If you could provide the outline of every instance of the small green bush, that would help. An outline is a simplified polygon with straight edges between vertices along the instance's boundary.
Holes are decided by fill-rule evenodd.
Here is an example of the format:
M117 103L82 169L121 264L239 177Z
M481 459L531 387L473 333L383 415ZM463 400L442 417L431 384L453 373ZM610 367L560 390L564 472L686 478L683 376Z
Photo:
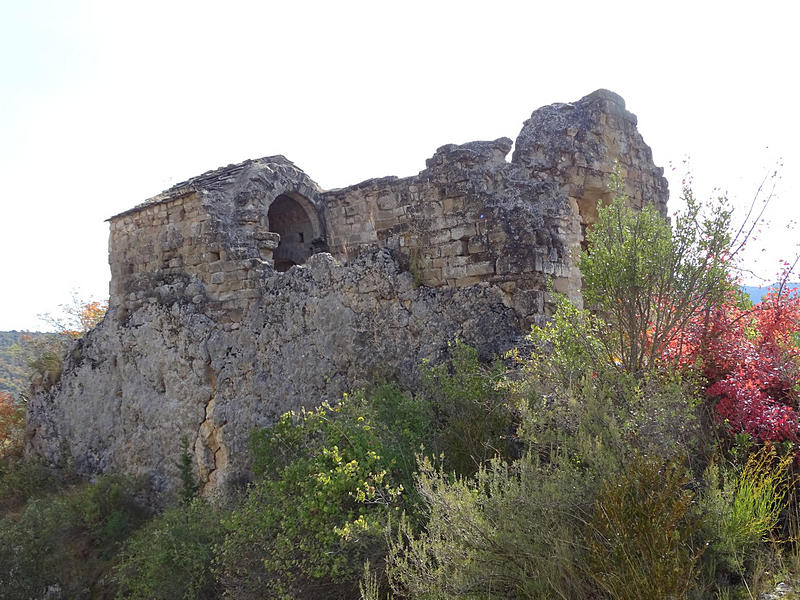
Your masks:
M117 598L148 600L164 599L212 600L220 597L222 591L212 571L213 550L224 534L221 520L223 512L219 506L197 499L186 504L168 508L135 533L126 544L120 561L115 568L118 591Z
M639 600L643 598L668 598L676 600L686 598L696 583L699 561L703 548L694 546L694 536L700 526L699 520L690 512L694 496L686 487L689 481L684 469L674 463L656 458L637 457L621 475L607 480L599 491L587 529L586 544L588 549L587 569L591 577L603 591L615 600Z
M181 438L181 451L180 458L176 465L178 467L181 486L179 492L179 499L184 504L189 504L196 498L200 490L200 486L194 472L194 459L189 449L189 444L187 438Z
M542 326L533 325L528 338L534 345L526 370L527 377L546 379L552 385L568 388L580 382L587 374L608 368L603 347L597 336L595 323L588 311L578 309L563 295L553 294L555 301L555 310L550 320ZM514 356L519 359L518 353L514 352Z
M429 518L424 531L418 533L403 520L391 543L388 562L388 573L392 591L401 598L435 598L445 600L499 598L537 599L589 597L590 587L580 571L581 547L576 542L579 536L579 514L588 492L577 468L567 462L560 468L550 468L530 454L511 464L495 459L483 465L472 478L455 478L425 459L421 461L418 485Z
M81 484L48 496L30 499L19 514L8 514L0 520L0 586L6 599L24 599L45 596L48 589L59 590L62 596L71 598L89 595L107 596L112 592L113 584L107 576L122 541L144 521L146 513L134 500L141 488L139 484L115 475L105 475L92 484Z
M57 382L61 375L64 357L71 341L68 336L57 334L45 335L31 339L24 346L21 352L24 356L28 374L33 385L48 390Z
M359 600L383 600L382 595L381 578L378 573L371 569L369 559L364 564L364 569L362 577L359 583ZM385 600L391 600L391 595L386 593Z
M316 410L285 414L274 427L256 431L252 437L253 469L257 479L242 502L224 521L226 535L217 552L217 568L228 598L352 598L358 594L357 581L365 559L381 560L385 550L383 531L389 514L408 506L403 502L409 461L422 440L415 428L425 422L417 412L423 408L416 401L389 388L377 393L374 403L361 393L346 397L335 406L324 404ZM393 423L382 422L378 416L397 418Z
M38 462L31 460L21 460L19 461L0 461L0 517L11 511L20 510L29 499L43 496L54 492L64 484L65 475L55 472Z
M698 500L699 509L704 519L703 535L709 545L704 561L706 581L710 585L723 587L746 580L763 552L764 544L778 524L781 513L786 507L786 501L792 456L779 457L773 446L767 446L753 452L740 470L730 466L722 468L713 462L706 470L703 479L703 490Z
M505 370L501 362L497 361L488 367L480 362L476 349L456 339L450 346L450 360L434 366L424 365L423 374L426 396L435 411L436 421L435 450L444 454L446 468L462 475L470 475L476 472L482 464L497 456L507 459L513 458L514 412L508 400L505 389L501 384Z
M7 392L0 390L0 473L5 466L21 459L23 455L25 428L25 406L23 402L16 400Z

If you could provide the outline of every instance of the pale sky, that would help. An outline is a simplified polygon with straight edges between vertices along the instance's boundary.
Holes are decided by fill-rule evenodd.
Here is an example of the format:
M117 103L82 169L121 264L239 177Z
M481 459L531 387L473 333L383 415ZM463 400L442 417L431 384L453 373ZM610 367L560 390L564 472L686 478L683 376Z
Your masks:
M767 280L778 270L777 259L794 257L800 237L785 226L800 215L800 127L797 19L790 2L559 2L413 2L320 2L160 1L0 0L0 176L3 182L0 219L0 330L44 328L36 314L55 311L77 289L82 296L104 299L108 294L107 218L190 176L249 158L283 153L327 190L374 177L416 174L439 145L516 135L532 111L545 104L574 101L600 87L618 92L639 119L639 129L670 178L671 205L676 206L685 157L690 157L698 197L708 197L716 186L726 190L736 206L746 206L762 178L782 161L781 177L762 237L752 245L748 264Z

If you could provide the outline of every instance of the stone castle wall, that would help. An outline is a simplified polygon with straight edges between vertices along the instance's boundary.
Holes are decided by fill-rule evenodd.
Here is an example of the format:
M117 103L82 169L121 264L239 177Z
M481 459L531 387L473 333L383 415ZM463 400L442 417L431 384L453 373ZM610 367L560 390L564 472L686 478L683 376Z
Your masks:
M308 215L310 237L324 237L317 187L306 175L283 157L269 157L236 165L193 178L134 208L110 219L109 259L112 276L110 287L110 307L119 308L121 318L149 303L170 304L176 301L188 301L212 311L220 318L236 322L255 298L260 297L259 282L272 271L272 256L280 241L280 235L272 231L267 217L270 203L280 196L289 193L302 198Z
M596 219L598 202L608 197L607 177L619 163L633 205L651 203L666 215L667 186L621 97L602 89L572 104L555 104L535 111L513 144L509 138L440 147L416 177L375 179L338 190L322 191L306 174L281 155L248 161L199 175L110 220L109 260L112 272L110 308L105 320L72 347L57 385L30 398L28 452L55 463L68 459L86 475L117 469L150 476L157 490L175 489L181 438L189 442L204 494L224 490L249 475L247 441L252 427L269 425L284 411L335 399L343 392L387 376L412 389L418 384L421 359L441 360L454 337L465 339L485 357L517 345L531 323L544 321L551 306L550 287L581 303L581 279L577 261L586 230Z
M510 138L441 147L427 163L427 168L417 176L403 179L383 178L323 194L329 244L334 255L354 255L362 246L392 248L424 285L457 287L487 282L502 288L509 302L528 322L544 315L547 283L579 303L581 282L576 260L588 226L596 220L598 201L608 198L608 178L617 162L628 186L626 190L634 204L653 203L665 215L667 188L661 170L653 166L651 152L636 129L636 117L625 109L621 97L601 90L573 104L558 104L538 109L526 123L516 141L512 160L506 161L513 144Z

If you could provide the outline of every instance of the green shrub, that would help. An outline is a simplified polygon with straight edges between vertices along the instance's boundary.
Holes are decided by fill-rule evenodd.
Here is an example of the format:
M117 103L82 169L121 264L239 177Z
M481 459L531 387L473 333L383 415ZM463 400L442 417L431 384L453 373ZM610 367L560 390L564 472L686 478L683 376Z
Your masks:
M223 512L219 506L195 498L187 504L168 508L136 532L126 543L121 560L114 569L118 586L118 598L149 600L164 599L210 600L221 597L221 589L212 573L213 547L224 535L221 520Z
M704 561L705 573L709 586L722 586L747 580L749 572L760 559L765 542L778 524L781 513L785 507L792 456L778 457L774 447L766 446L751 454L742 468L738 470L734 467L721 468L713 462L704 472L703 490L698 502L700 511L704 519L703 535L709 545Z
M22 351L31 383L35 386L47 390L57 382L61 375L64 357L71 341L69 337L58 334L51 334L32 338L24 344Z
M513 454L514 413L501 384L505 370L501 362L497 361L490 367L480 363L476 349L456 339L450 346L450 360L434 366L424 365L423 374L426 396L435 411L436 421L435 450L444 454L446 468L464 476L475 473L482 464L497 456L510 460Z
M22 458L24 446L25 424L25 406L23 402L14 399L11 394L0 390L0 470L5 465L9 464Z
M584 524L594 509L597 495L608 482L627 472L640 447L652 451L656 457L675 449L681 436L664 439L669 428L661 422L659 415L645 414L645 396L638 387L622 386L618 379L574 378L571 389L536 397L530 404L521 401L522 422L518 438L528 447L528 453L509 464L496 459L478 470L474 477L459 478L423 460L417 486L428 519L421 532L403 523L390 548L389 573L393 591L401 597L462 598L510 597L517 598L588 598L598 583L585 566ZM680 408L686 400L677 391L675 401Z
M109 475L98 478L96 484L82 484L49 496L30 499L19 514L9 514L0 520L0 586L5 598L22 599L45 596L48 589L57 590L64 597L79 597L89 594L108 595L113 586L106 576L123 540L143 521L146 515L134 500L141 486L119 476Z
M509 416L502 426L511 428L518 418L516 439L527 452L517 460L484 462L473 477L454 477L445 452L443 465L436 468L423 459L417 485L427 519L422 530L403 522L391 543L388 568L392 589L398 596L413 598L584 598L598 593L601 582L587 565L586 523L590 521L601 493L610 494L606 487L619 478L635 479L630 466L644 453L663 466L667 457L691 452L697 431L695 383L657 371L632 375L597 357L603 355L587 314L562 301L551 324L533 330L534 353L528 361L512 353L521 368L500 381L496 373L477 370L474 353L446 371L439 367L439 398L455 397L466 403L471 398L494 394ZM691 544L692 519L685 514L687 498L680 487L673 485L674 499L660 497L663 506L682 516L669 535L681 532L684 545ZM621 517L608 526L622 528L629 524ZM688 573L693 570L696 556L689 553ZM675 484L674 470L669 470L668 483ZM652 574L662 575L654 564ZM630 500L643 504L642 497ZM594 551L602 557L600 545Z
M595 501L593 513L587 526L586 543L588 550L586 567L591 577L603 591L615 600L640 600L644 598L668 598L676 600L686 598L696 584L698 564L702 549L695 546L693 538L700 525L690 512L694 496L686 487L689 481L684 469L674 463L656 458L637 457L620 476L611 478L604 482Z
M359 583L359 600L382 600L382 595L381 578L378 573L371 569L369 559L364 564L364 569L362 577ZM391 594L386 594L386 600L391 600Z
M422 435L414 428L425 422L418 413L422 405L390 388L384 388L376 396L374 405L364 394L348 395L336 406L325 404L316 410L285 414L274 427L256 431L252 436L253 468L257 479L240 506L223 520L227 534L218 549L217 568L229 598L260 598L266 596L278 598L352 598L358 594L357 581L365 559L381 559L385 550L384 527L389 515L406 506L403 495L410 457L419 447ZM377 415L397 417L394 423L381 422Z
M667 458L682 454L694 468L695 457L710 443L700 436L700 384L688 374L679 374L666 369L656 369L636 374L628 373L604 358L601 344L589 314L574 307L564 298L558 298L553 319L542 327L533 327L529 339L534 345L529 359L513 354L520 367L520 374L508 384L510 392L521 412L521 424L517 436L536 452L545 452L553 445L570 452L579 461L594 461L596 473L610 473L625 465L635 452Z
M528 338L534 345L530 359L526 367L526 374L530 377L540 376L542 381L547 380L550 384L567 389L581 381L587 373L595 373L598 369L603 370L608 368L603 347L597 336L595 324L589 312L575 307L564 295L552 294L554 298L555 310L550 320L541 326L532 325ZM514 356L519 360L519 354L515 351ZM539 374L540 369L546 370Z
M455 478L425 459L421 462L418 489L424 500L429 518L424 531L417 533L403 520L391 544L388 563L388 575L393 592L404 598L468 599L501 598L587 598L590 590L580 571L579 515L590 486L581 478L579 469L567 462L557 469L543 464L534 456L525 456L511 465L495 459L481 466L473 478Z
M400 474L400 480L406 489L412 487L417 465L417 457L423 446L430 444L434 433L434 414L432 405L423 397L413 397L399 388L395 383L381 384L364 398L363 408L369 412L376 433L384 449L383 456L387 458L393 471Z
M180 458L176 465L178 467L181 484L179 492L179 499L184 504L189 504L196 498L200 490L200 486L194 472L194 461L193 456L189 449L189 445L188 441L185 437L181 439L181 451Z
M20 510L29 499L46 495L55 491L64 484L65 475L55 472L38 462L31 460L13 461L0 461L0 517L4 516L7 512Z

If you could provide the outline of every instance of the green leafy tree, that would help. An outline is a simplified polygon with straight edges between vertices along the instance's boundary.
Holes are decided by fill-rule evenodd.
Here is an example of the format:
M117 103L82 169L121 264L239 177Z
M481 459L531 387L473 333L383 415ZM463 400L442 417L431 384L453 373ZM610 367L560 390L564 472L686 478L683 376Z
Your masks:
M673 227L650 206L633 209L624 195L622 181L618 173L611 176L612 201L598 209L598 221L587 234L588 250L581 255L585 304L599 316L596 322L607 360L630 373L639 373L654 366L664 350L691 320L704 312L730 288L728 266L734 255L730 231L731 213L723 197L705 212L688 187L684 188L682 199L687 208L675 216Z

